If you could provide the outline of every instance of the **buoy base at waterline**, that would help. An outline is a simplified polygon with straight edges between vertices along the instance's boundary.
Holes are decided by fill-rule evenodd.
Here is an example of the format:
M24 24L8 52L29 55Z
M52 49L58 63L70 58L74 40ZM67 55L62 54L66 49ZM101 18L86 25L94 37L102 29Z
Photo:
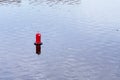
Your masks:
M43 45L42 41L41 43L34 43L34 45Z

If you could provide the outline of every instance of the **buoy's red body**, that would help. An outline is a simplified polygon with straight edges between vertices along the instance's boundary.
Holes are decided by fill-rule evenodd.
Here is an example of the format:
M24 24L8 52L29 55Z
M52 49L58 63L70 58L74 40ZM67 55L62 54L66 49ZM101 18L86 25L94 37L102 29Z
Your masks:
M42 34L38 33L36 35L36 44L41 44L41 35Z
M42 34L38 33L36 35L36 42L33 44L38 45L42 45L41 39L41 35Z

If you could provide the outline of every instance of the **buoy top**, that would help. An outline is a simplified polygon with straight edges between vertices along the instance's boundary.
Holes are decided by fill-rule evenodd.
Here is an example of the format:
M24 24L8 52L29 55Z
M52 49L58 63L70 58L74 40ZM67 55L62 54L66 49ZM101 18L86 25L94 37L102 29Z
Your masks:
M36 32L36 36L40 36L42 35L38 32L37 34Z

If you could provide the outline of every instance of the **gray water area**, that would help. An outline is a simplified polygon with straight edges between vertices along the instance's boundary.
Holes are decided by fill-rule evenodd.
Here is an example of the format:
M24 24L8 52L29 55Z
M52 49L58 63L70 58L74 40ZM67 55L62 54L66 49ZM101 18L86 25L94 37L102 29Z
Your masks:
M120 5L120 1L118 0L61 0L0 0L0 80L120 80L120 9L119 11ZM36 32L40 32L42 35L42 40L43 44L41 47L41 54L39 55L36 54L34 42L35 42L35 36Z

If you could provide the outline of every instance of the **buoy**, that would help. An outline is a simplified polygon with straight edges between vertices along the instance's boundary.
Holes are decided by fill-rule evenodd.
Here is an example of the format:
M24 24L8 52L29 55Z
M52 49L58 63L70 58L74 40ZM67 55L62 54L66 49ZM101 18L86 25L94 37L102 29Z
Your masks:
M41 34L40 33L36 33L36 43L35 41L34 45L42 45L41 38Z

